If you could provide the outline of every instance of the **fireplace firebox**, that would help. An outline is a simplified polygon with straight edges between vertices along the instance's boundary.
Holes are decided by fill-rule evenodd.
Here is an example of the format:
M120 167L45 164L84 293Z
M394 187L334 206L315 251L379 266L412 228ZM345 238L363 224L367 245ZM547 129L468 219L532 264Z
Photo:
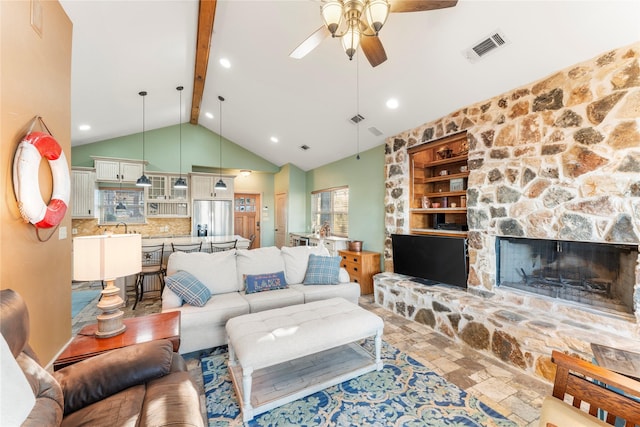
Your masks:
M516 289L549 297L562 299L589 306L600 311L633 313L633 297L635 282L635 270L638 260L638 246L632 245L518 238L507 237L496 238L497 268L497 285Z

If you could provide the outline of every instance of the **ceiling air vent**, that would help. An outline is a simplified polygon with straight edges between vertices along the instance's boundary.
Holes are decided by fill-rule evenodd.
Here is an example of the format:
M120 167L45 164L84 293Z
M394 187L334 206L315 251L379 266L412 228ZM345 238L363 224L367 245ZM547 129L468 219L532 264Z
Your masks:
M381 136L383 134L380 130L375 127L369 127L368 129L373 135L377 136Z
M501 47L508 44L508 40L500 30L496 30L486 37L482 39L469 48L463 51L463 55L472 63Z
M307 145L305 144L301 146L300 145L300 149L304 150L305 151L311 148Z
M357 124L365 119L364 118L361 114L356 114L356 115L349 119L353 124Z

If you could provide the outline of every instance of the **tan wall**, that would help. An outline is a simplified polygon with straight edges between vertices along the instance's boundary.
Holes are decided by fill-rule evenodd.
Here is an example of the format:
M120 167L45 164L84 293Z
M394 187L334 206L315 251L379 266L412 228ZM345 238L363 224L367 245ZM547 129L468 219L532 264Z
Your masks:
M68 238L60 240L57 233L46 242L38 242L34 226L24 223L20 216L13 190L12 167L14 154L33 117L40 114L63 149L69 163L70 155L70 93L72 25L58 1L39 1L42 8L42 36L31 27L31 1L0 1L0 38L2 48L0 54L1 73L0 78L0 129L1 138L0 163L2 204L0 202L0 288L13 288L24 297L30 310L31 330L31 344L43 363L47 363L69 339L71 334L71 214L66 215L60 226L67 228ZM45 159L40 166L40 185L44 200L50 199L52 181L49 166ZM51 234L51 230L42 230L41 236L46 237Z

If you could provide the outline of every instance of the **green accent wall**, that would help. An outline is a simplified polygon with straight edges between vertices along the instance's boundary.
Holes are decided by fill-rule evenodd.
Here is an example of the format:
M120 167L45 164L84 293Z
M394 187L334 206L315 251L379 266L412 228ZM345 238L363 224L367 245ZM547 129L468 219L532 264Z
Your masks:
M191 172L193 167L212 168L218 169L220 165L220 148L218 135L199 125L192 125L186 122L182 127L182 173ZM145 147L144 158L148 163L145 170L153 172L180 172L180 133L179 124L145 132ZM72 147L72 166L79 167L93 167L91 156L99 156L132 159L142 159L142 132L130 135ZM280 168L251 152L222 137L222 169L249 169L253 171L276 173Z
M385 240L384 229L384 196L385 190L384 167L384 145L380 145L360 154L360 161L353 156L322 166L307 172L306 181L306 194L310 195L312 191L341 186L349 186L349 239L363 241L363 249L383 253ZM310 197L306 198L306 224L310 225Z

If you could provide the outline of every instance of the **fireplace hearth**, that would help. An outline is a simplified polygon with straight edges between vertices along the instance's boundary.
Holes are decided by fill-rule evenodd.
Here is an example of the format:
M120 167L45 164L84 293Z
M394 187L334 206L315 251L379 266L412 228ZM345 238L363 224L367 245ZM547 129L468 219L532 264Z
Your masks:
M633 313L633 296L635 281L635 270L638 258L638 249L636 245L611 244L505 237L498 237L496 241L497 269L497 286L508 287L535 294L574 302L607 312Z

